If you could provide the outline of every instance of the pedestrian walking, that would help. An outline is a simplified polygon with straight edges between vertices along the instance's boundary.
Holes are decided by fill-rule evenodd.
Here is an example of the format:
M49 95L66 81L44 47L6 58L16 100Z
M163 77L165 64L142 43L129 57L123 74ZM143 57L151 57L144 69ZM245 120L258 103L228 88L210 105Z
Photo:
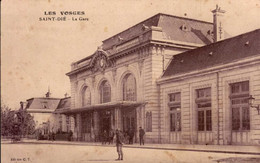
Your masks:
M139 135L140 141L140 145L143 144L144 146L144 139L145 131L141 128L143 127L139 127Z
M122 149L123 143L123 136L121 132L117 129L116 132L116 144L118 156L118 159L116 160L123 160L123 153Z

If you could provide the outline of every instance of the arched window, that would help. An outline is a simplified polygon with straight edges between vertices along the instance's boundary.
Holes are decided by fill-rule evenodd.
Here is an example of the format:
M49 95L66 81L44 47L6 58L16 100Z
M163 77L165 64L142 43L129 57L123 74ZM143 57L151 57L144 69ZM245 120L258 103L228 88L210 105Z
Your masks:
M86 106L91 104L91 96L89 87L85 86L82 90L81 95L82 106Z
M124 77L123 82L123 100L126 101L136 101L136 82L135 78L132 74L128 74Z
M106 80L102 82L100 86L100 102L103 103L110 102L111 100L111 89L110 85L107 80Z

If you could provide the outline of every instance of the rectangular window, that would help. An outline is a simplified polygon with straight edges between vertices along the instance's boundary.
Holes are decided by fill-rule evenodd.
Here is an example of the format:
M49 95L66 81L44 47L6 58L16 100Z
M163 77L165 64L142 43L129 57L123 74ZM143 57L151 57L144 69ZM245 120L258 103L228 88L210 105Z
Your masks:
M177 92L179 93L175 93L169 94L169 103L168 103L170 110L170 131L172 132L181 131L181 93Z
M151 112L146 112L146 131L148 132L152 132L152 112L150 111Z
M204 88L202 89L198 89L197 92L197 98L204 98L211 97L211 89L209 88Z
M242 110L242 130L249 130L250 128L250 121L249 108L247 107L243 107Z
M170 114L170 131L175 131L176 130L175 127L176 126L175 121L176 123L175 118L175 114Z
M69 116L66 116L66 123L67 131L68 133L70 129L70 125Z
M248 81L246 82L242 82L241 85L242 85L241 88L241 92L248 92L249 90L249 82Z
M46 102L41 102L43 110L44 109L49 109L48 103L45 101Z
M230 84L231 95L230 93L230 95L232 119L232 130L235 131L243 131L250 130L250 116L248 100L249 94L249 81L245 81L243 82L234 83Z
M178 112L176 113L177 117L176 129L177 131L181 131L181 114L182 113Z
M240 113L239 108L232 108L232 130L239 130L240 128Z
M231 86L231 93L239 93L239 85L235 84Z
M231 94L241 93L248 92L249 92L249 81L243 81L245 82L240 82L231 84Z
M181 115L180 108L175 108L173 107L169 109L171 110L170 117L170 131L181 131Z
M197 96L197 97L195 101L197 105L198 115L198 131L212 131L212 120L211 103L211 88L202 88L204 89L200 89L196 90Z
M207 131L211 131L212 129L212 125L211 118L212 120L211 114L211 110L206 110L206 129Z
M62 131L62 115L59 115L59 130Z
M179 93L172 93L174 94L169 94L169 101L172 102L180 102L181 100L181 94Z
M198 111L198 131L204 131L204 125L205 127L204 118L204 111Z

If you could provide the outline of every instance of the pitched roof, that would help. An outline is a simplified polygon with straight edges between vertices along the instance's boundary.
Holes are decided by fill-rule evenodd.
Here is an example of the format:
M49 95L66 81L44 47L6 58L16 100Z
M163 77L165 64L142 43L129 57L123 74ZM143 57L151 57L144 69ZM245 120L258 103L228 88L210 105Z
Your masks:
M213 30L213 23L187 18L174 16L160 13L139 23L113 36L103 41L103 49L105 50L109 49L119 41L118 37L124 38L122 39L127 40L139 35L144 31L142 29L144 25L148 27L154 26L157 27L161 27L164 34L164 37L169 40L179 41L191 43L202 44L208 44L214 41L212 39L211 33Z
M170 15L159 13L121 32L103 41L102 49L107 52L108 57L118 51L112 47L122 43L119 38L123 38L123 42L127 42L136 37L144 33L143 28L159 27L162 29L163 38L166 40L198 44L203 45L212 43L213 41L211 34L213 30L213 23L208 22L204 21ZM72 71L66 74L68 76L77 72L82 71L86 69L91 67L93 56L94 58L96 51L93 54L82 59L72 64Z
M41 97L37 98L32 98L27 100L28 103L27 104L26 108L28 111L32 109L35 110L35 109L44 110L55 110L57 107L60 101L60 98L52 98Z
M71 99L71 97L68 97L61 99L58 105L56 110L66 109L70 109Z
M203 69L214 66L233 62L244 58L251 57L256 55L260 55L260 29L258 29L253 31L231 38L211 44L206 46L200 47L196 49L184 52L174 56L172 59L165 72L163 73L162 78L167 77L174 75Z

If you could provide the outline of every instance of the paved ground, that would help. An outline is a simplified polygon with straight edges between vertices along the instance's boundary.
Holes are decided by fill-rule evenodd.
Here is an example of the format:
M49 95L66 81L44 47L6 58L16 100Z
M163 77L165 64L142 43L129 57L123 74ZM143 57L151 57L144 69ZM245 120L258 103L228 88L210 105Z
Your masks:
M134 148L155 149L168 150L189 151L198 151L205 152L222 153L239 154L243 154L260 155L260 146L248 146L228 145L202 145L182 144L146 144L141 146L137 143L132 145L125 144L124 146L128 148ZM101 143L86 142L70 141L54 141L40 140L40 141L32 139L21 139L23 140L18 143L42 144L49 144L70 145L91 146L101 146ZM2 138L1 143L9 143L12 141L8 140L3 140Z
M25 163L29 162L36 163L89 163L93 162L97 163L102 162L106 163L113 162L124 162L129 163L133 162L152 163L219 163L256 163L260 162L260 155L252 154L254 155L244 154L220 153L200 151L187 151L179 150L159 149L133 148L129 148L125 147L123 150L124 154L124 161L115 161L117 155L115 147L106 145L107 146L91 145L71 144L58 142L54 143L49 143L45 141L45 143L32 143L26 142L24 143L12 144L5 142L1 144L1 163Z

